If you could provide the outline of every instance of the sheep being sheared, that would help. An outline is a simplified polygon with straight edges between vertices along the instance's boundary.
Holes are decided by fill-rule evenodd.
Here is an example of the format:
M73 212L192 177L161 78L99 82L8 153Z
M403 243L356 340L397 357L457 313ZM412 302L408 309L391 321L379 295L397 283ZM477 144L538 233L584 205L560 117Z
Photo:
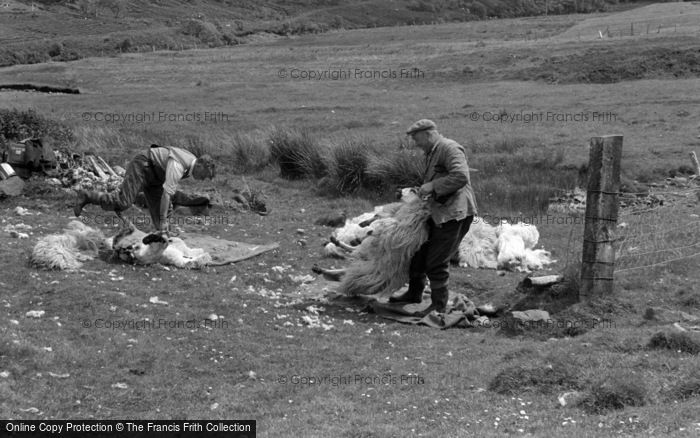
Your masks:
M402 206L403 202L397 202L375 207L373 212L365 213L346 221L344 225L338 228L334 231L330 240L324 247L324 255L343 259L347 256L347 251L340 247L336 242L340 242L352 246L358 246L366 237L374 232L374 223L378 219L392 216ZM402 194L397 195L402 197Z
M182 239L175 237L167 239L161 236L153 234L148 235L131 225L123 230L112 239L111 247L121 260L136 264L147 265L157 263L165 265L173 265L179 268L201 269L212 262L211 256L201 248L189 248Z
M408 280L409 268L412 257L428 239L427 220L431 214L427 201L418 196L416 189L404 189L404 197L393 215L377 219L372 222L372 231L351 253L353 260L348 268L339 270L327 270L314 266L314 272L321 273L334 279L340 279L339 292L348 296L365 295L372 295L380 293L390 294L404 285Z
M519 222L513 225L504 220L497 226L493 226L480 217L475 217L468 232L462 241L452 261L462 267L514 270L521 272L528 272L541 269L554 262L551 257L551 253L542 249L534 249L539 239L539 233L535 225ZM367 236L374 232L374 224L373 219L391 214L402 203L397 203L375 208L374 212L364 214L348 221L345 226L335 231L330 243L325 246L323 253L344 259L349 250L348 246L356 246Z

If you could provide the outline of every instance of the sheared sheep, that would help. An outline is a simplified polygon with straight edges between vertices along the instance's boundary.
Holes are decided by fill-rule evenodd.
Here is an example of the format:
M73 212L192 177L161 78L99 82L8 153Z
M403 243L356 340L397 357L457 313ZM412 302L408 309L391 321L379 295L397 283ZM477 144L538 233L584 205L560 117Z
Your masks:
M75 220L70 222L62 234L53 234L41 237L34 246L30 260L33 265L49 269L70 270L75 270L82 267L82 262L94 258L99 249L108 247L109 243L101 231L92 228L79 221Z
M497 267L502 269L513 270L520 272L529 272L541 269L545 266L554 262L551 258L551 253L542 249L535 250L534 247L537 243L539 239L539 233L535 225L519 222L515 224L510 224L503 220L496 229L497 241Z

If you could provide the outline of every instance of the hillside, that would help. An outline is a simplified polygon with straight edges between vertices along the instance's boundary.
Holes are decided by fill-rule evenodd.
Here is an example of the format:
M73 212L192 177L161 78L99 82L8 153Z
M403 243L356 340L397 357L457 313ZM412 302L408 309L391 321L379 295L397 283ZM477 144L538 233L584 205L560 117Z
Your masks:
M303 0L252 1L212 0L162 0L143 2L122 0L28 1L7 0L0 6L0 66L44 62L49 60L67 61L89 56L108 56L116 53L182 49L240 44L261 38L323 32L331 30L432 23L455 22L550 14L587 13L637 5L642 2L627 2L622 6L615 0L531 0L527 1L483 0L381 0L377 1Z

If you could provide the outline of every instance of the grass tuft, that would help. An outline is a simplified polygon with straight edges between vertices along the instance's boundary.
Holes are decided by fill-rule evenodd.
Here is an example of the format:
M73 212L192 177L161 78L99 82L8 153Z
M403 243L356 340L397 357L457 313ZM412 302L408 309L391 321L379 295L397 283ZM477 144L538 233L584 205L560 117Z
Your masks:
M372 156L375 150L371 143L366 139L350 138L344 140L330 150L328 165L329 182L338 194L343 195L355 194L358 190L368 185L367 169Z
M392 186L409 187L418 186L422 184L423 165L424 161L423 155L419 151L409 150L411 151L395 149L396 150L385 151L373 155L368 164L367 171L368 179L374 183L379 187L388 188Z
M269 134L271 161L279 166L281 177L288 179L319 178L327 174L327 167L322 147L316 138L307 130L300 130L277 127Z
M696 355L700 353L700 340L696 339L686 332L658 332L652 336L647 346L649 349L667 349Z
M564 389L577 389L580 387L577 376L577 371L575 366L564 362L555 358L548 363L543 363L540 361L535 365L531 366L517 365L506 368L495 376L489 385L489 390L506 395L513 395L522 393L528 390L534 390L538 392L547 394Z
M249 173L256 172L264 168L269 164L271 156L269 144L265 142L265 140L255 133L251 134L243 134L236 132L231 139L231 151L226 155L230 154L235 170L241 173Z
M700 371L696 369L688 376L680 381L670 390L669 395L673 400L684 400L695 397L700 396Z
M614 410L622 409L627 406L631 406L636 407L646 405L646 400L647 390L642 380L637 376L618 371L611 375L603 377L593 384L586 394L577 405L590 414L602 414Z

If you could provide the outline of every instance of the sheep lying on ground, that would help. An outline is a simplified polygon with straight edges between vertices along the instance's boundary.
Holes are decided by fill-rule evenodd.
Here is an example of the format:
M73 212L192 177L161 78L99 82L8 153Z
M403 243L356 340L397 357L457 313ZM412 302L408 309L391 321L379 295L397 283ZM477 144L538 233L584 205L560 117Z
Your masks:
M497 226L490 225L482 217L475 217L468 232L462 241L452 261L462 267L514 270L521 272L528 272L541 269L554 262L551 257L551 253L542 249L534 249L539 239L539 233L536 226L519 222L515 224L510 224L504 221ZM375 208L374 212L364 214L348 221L344 226L335 230L330 242L324 248L324 254L342 258L348 253L347 245L354 246L358 245L366 236L374 233L374 224L371 220L392 214L402 203L397 203Z
M386 218L394 215L404 202L396 202L375 207L373 212L360 214L361 215L346 221L344 225L336 229L333 233L331 241L324 246L324 254L328 256L339 258L345 258L347 254L347 250L336 244L336 241L352 246L358 246L366 237L374 232L376 219ZM403 198L403 193L399 190L396 197Z
M169 239L153 234L149 235L131 226L123 230L112 239L111 246L120 259L127 262L144 265L159 263L165 265L173 265L180 268L200 269L212 262L211 256L202 249L188 247L183 240L175 237Z
M212 261L210 255L201 249L189 249L182 240L178 238L167 239L150 234L144 243L145 233L131 226L123 230L113 238L105 238L101 231L87 226L80 221L74 220L69 223L63 233L48 235L40 238L34 247L31 256L31 263L36 266L50 269L73 270L81 268L83 261L93 259L100 249L113 250L121 260L144 265L155 263L160 263L166 265L173 265L179 268L202 268Z
M34 246L30 259L31 263L35 266L49 269L74 270L82 267L82 262L94 258L97 254L98 250L107 247L108 243L101 231L89 227L79 221L75 220L70 222L61 234L53 234L41 237Z
M337 291L349 296L364 295L371 295L379 293L392 293L404 285L408 280L410 262L413 256L428 238L428 230L426 222L430 214L428 203L419 197L415 189L404 189L404 197L393 215L376 219L372 223L372 233L365 237L359 245L353 248L338 242L343 247L349 250L353 260L348 268L339 270L327 270L314 266L314 272L321 273L330 278L341 281Z

